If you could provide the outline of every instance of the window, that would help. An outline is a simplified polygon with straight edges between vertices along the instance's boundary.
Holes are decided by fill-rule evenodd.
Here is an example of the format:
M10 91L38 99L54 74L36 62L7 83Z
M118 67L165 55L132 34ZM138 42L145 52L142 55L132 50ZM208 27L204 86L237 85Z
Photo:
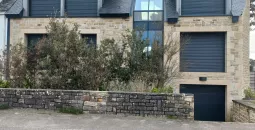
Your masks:
M40 40L44 37L46 37L46 34L28 34L27 37L27 46L29 50L30 48L33 49Z
M81 35L83 39L85 39L86 44L93 45L95 45L96 47L97 43L97 35L95 34L83 34Z
M157 42L162 43L163 41L163 26L164 20L163 15L163 0L136 0L134 12L134 27L132 28L143 31L143 35L142 38L144 39L148 39L149 41L149 46L146 48L151 48L153 43L157 41ZM146 50L150 50L152 49L148 49Z
M73 17L80 17L93 16L97 16L98 14L98 0L65 0L65 12L66 12L68 16Z
M27 55L27 60L28 64L32 66L32 65L36 63L36 49L35 51L36 44L43 38L48 36L45 34L28 34L27 37L27 46L28 50Z
M181 15L192 16L199 16L222 15L226 15L226 0L182 0L181 3Z
M62 0L29 0L29 16L36 17L45 17L56 16L54 15L60 16L60 1Z
M187 37L189 38L187 42L184 46L180 53L180 67L182 72L225 72L225 48L226 41L225 36L226 38L226 33L224 32L194 32L190 33L181 33L181 34L184 38Z

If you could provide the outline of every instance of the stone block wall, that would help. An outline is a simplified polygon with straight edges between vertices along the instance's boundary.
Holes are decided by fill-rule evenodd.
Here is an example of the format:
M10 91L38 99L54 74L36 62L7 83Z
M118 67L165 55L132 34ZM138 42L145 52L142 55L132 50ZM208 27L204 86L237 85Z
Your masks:
M233 102L232 115L232 120L235 122L252 123L255 123L255 100L240 100L238 101L234 100Z
M145 116L170 116L174 118L194 120L194 99L193 95L179 94L163 94L141 93L110 92L87 91L77 90L44 90L40 89L36 90L31 89L0 89L0 104L7 104L11 107L16 108L23 108L46 109L55 110L62 107L75 107L81 109L86 113L107 114L120 114L124 115Z

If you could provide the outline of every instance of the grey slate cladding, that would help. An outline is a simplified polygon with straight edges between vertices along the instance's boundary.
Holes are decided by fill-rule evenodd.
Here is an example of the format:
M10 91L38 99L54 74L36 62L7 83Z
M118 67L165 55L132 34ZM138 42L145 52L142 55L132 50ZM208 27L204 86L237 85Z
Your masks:
M232 0L232 15L235 16L241 16L245 8L246 2L248 1L244 0Z
M133 1L132 3L133 0L104 0L103 6L102 7L99 11L99 14L102 15L111 14L113 15L116 14L114 15L119 14L126 14L130 15L130 14L132 10L132 5Z
M17 0L3 0L0 4L0 12L4 12L9 10L16 1Z
M167 20L169 18L178 18L179 16L178 12L176 10L176 0L165 0L165 11Z
M8 15L13 15L20 14L23 9L23 0L16 0L16 1L13 5L6 13Z

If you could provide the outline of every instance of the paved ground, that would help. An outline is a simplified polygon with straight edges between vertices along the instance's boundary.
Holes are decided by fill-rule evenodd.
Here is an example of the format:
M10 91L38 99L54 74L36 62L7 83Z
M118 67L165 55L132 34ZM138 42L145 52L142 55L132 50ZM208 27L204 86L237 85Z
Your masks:
M63 114L51 111L34 110L26 109L12 109L10 110L0 111L0 130L255 130L255 124L226 123L206 122L191 122L156 118L129 117L125 117L109 115L85 115L87 114L77 116L73 115Z

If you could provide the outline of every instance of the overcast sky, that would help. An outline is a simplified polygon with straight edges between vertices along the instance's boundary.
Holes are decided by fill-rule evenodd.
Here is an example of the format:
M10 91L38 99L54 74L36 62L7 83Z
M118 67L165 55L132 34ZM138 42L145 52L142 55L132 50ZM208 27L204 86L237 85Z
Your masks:
M255 31L251 31L250 36L250 58L255 59Z

